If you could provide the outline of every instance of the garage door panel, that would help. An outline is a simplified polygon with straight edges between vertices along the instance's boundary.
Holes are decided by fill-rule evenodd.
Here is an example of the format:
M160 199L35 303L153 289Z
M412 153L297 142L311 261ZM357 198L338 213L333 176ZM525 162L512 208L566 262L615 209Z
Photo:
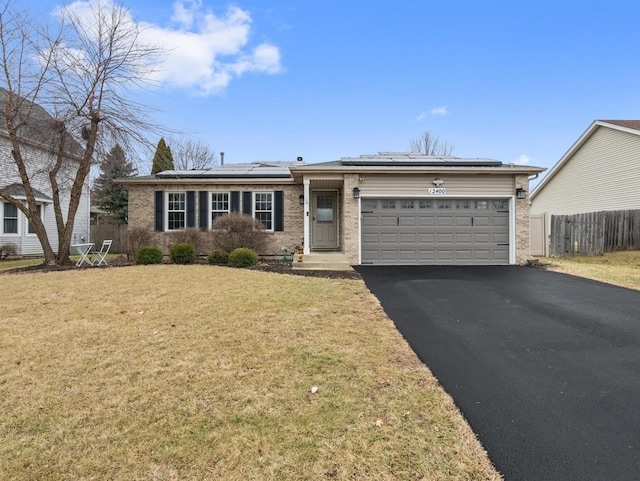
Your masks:
M493 220L492 225L495 227L503 227L508 226L509 221L508 216L504 215L505 216L499 215L501 216L496 216L491 219Z
M490 264L494 263L507 264L509 260L509 223L508 202L502 200L408 199L364 199L368 212L362 214L361 250L363 263L384 264L471 264L475 263ZM382 207L396 205L395 209Z
M379 226L380 217L373 215L363 215L362 218L361 225L363 228L368 227L375 227Z
M492 235L489 233L474 233L473 237L473 241L477 244L486 244L493 243Z
M397 221L397 225L401 227L412 227L416 226L416 217L414 216L399 216Z
M398 219L397 216L381 216L379 221L379 225L382 227L397 227L398 223Z
M473 242L473 237L472 233L456 233L455 236L455 240L456 244L472 244Z
M417 234L415 233L411 233L401 232L398 236L398 242L401 244L409 244L415 247L415 246L417 242Z
M452 227L454 224L454 219L452 216L446 215L440 215L435 218L437 228L438 227Z
M489 227L491 224L491 218L489 215L483 214L481 215L474 215L473 219L473 223L474 227Z
M464 215L462 216L456 216L455 219L455 226L458 227L471 227L473 223L472 217L470 216Z
M398 257L400 261L415 261L416 259L416 251L415 249L407 250L401 250L403 249L399 250L399 255Z
M436 233L436 237L438 245L439 244L449 244L453 243L453 239L454 239L453 233Z
M456 249L455 254L455 259L456 261L465 262L470 262L474 259L473 256L473 252L471 249L467 250L460 249Z

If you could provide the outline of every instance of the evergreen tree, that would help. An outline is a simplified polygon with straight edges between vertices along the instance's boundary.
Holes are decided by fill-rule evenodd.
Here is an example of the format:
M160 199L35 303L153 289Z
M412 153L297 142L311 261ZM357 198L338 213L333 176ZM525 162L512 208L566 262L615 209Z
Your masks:
M172 153L170 147L168 147L164 139L165 138L161 138L158 144L156 151L154 155L152 167L151 174L154 175L159 172L167 170L174 170L174 163Z
M104 160L100 165L101 173L94 183L93 198L94 205L110 213L119 225L126 224L128 219L128 190L122 185L115 182L115 179L136 175L136 170L132 163L127 160L124 150L117 143L106 156Z

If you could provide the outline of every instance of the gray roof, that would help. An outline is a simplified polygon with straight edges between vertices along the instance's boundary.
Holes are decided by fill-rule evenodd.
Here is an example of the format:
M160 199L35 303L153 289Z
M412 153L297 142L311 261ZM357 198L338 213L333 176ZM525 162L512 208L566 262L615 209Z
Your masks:
M326 162L315 164L308 164L307 167L337 167L346 166L395 167L499 167L504 166L502 162L491 159L475 158L463 158L452 156L432 156L418 153L408 152L380 152L379 154L363 155L356 157L344 157L337 161Z
M15 198L26 198L26 192L23 186L17 183L13 183L1 188L0 189L1 190ZM34 197L38 200L51 202L52 198L36 189L33 190Z
M39 145L48 150L55 151L60 137L60 126L62 125L41 106L16 95L15 98L17 102L21 102L18 112L19 119L16 123L24 121L25 122L18 130L18 136L23 139ZM65 130L64 135L67 154L79 157L84 153L84 148ZM4 114L7 102L10 96L10 92L4 88L0 87L0 130L6 130L6 119Z
M169 170L160 172L155 175L155 178L165 179L182 178L254 178L274 178L291 179L292 177L289 168L295 165L301 165L301 162L255 162L249 163L226 164L222 166L217 166L210 169L181 171L177 170Z

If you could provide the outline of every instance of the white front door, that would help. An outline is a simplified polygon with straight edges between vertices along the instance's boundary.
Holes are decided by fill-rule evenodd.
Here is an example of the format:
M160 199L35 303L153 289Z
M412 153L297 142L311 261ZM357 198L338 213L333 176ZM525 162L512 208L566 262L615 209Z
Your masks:
M312 232L311 247L318 249L326 249L337 248L338 244L337 239L337 193L329 191L317 191L312 193L312 223L311 221Z

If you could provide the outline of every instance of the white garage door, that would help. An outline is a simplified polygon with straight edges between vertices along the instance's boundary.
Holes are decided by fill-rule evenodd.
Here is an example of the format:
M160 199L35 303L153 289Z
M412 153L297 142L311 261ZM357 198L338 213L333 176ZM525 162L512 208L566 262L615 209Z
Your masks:
M363 264L509 264L509 213L507 200L493 199L361 199L361 248Z

